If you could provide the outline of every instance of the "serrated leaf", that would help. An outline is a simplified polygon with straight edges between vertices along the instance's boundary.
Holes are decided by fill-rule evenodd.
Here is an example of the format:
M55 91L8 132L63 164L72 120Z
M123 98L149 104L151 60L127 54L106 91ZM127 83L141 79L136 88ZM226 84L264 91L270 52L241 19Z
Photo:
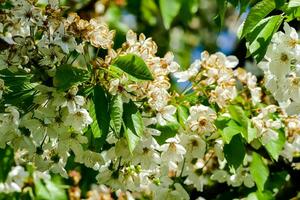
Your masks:
M55 78L54 76L53 82L54 86L58 88L60 90L64 91L70 88L72 85L83 82L89 79L89 72L86 70L75 67L69 64L65 64L57 68Z
M95 112L98 125L100 132L100 141L98 142L102 143L97 145L101 148L105 142L105 140L109 131L110 117L108 113L109 113L109 106L108 99L106 93L103 88L99 85L98 85L94 87L94 93L93 100L95 107Z
M227 161L228 165L233 167L236 169L242 164L246 153L245 147L240 134L233 136L229 144L225 144L224 147L224 155Z
M242 33L241 37L243 38L246 35L252 31L252 30L258 23L260 21L272 11L272 10L276 8L274 0L263 0L259 2L252 8L251 9L246 19L244 24Z
M265 147L269 154L273 159L277 161L280 154L284 146L285 142L285 135L284 131L279 130L278 133L278 139L276 140L272 140L268 142L265 146Z
M267 166L263 161L262 157L258 154L254 152L253 151L252 157L252 161L250 165L250 172L254 181L256 184L259 191L263 191L264 190L264 186L268 178L269 174L269 170Z
M248 34L246 38L247 42L248 49L250 53L255 59L259 63L263 58L267 50L268 45L271 41L273 34L277 31L280 26L282 22L283 18L281 15L275 15L277 16L272 16L263 20L256 26L252 32Z
M112 97L110 103L110 116L112 124L112 126L115 132L118 134L120 133L122 125L123 107L123 103L122 99L120 95L116 95Z
M300 0L290 0L288 6L288 7L292 8L290 7L299 7L300 5Z
M168 29L170 28L171 24L174 19L178 14L180 10L181 6L182 0L171 0L173 1L167 0L159 0L159 5L161 12L162 17L165 28Z
M138 79L143 80L153 80L153 77L148 67L142 58L134 54L128 54L126 55L117 57L116 60L113 61L113 65L119 68L125 72Z

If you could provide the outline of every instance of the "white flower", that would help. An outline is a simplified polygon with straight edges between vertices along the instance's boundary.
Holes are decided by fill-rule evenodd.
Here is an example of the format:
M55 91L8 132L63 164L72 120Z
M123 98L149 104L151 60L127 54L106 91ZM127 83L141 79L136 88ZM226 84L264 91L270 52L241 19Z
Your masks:
M178 79L177 82L184 82L188 81L191 77L196 76L199 71L201 67L201 61L199 60L195 60L191 65L186 71L176 72L172 75Z
M187 151L186 158L187 160L191 160L194 158L203 158L206 150L206 143L197 135L193 135L181 134L180 137L182 145L184 146Z
M161 146L160 149L162 152L161 156L162 164L166 164L169 168L169 169L176 170L177 166L177 163L183 160L183 155L186 154L186 151L184 147L180 144L179 145L180 140L176 137L172 138L170 138L166 140L166 143Z
M190 115L187 119L187 125L189 126L190 130L199 134L203 134L210 133L215 130L214 121L216 118L217 117L215 111L208 107L203 105L199 105L195 106L192 106L190 109Z
M158 110L156 115L157 121L159 124L163 126L167 124L167 122L175 122L176 120L177 119L173 116L176 112L176 107L172 105L167 105L169 106L166 106Z
M73 113L69 113L66 117L65 122L64 120L65 125L70 126L72 126L76 131L80 131L85 127L93 122L93 121L86 109L80 108L82 109L78 109Z

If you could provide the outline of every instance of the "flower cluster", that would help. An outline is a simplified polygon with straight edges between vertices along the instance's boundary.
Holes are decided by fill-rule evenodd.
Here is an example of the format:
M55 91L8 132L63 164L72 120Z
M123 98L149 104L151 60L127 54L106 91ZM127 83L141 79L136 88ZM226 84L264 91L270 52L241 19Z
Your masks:
M280 31L280 32L275 33L269 46L265 57L266 61L259 64L265 73L265 85L268 90L272 93L274 97L286 111L287 113L292 114L299 114L300 86L299 76L300 68L300 62L299 58L300 52L300 46L299 41L298 34L295 29L291 27L286 23L284 25L284 33Z

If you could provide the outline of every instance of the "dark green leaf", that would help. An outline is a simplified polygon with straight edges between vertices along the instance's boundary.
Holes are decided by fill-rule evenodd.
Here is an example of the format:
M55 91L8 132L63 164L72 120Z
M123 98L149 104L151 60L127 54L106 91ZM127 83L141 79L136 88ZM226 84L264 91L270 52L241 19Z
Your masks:
M145 80L153 80L152 74L151 73L148 67L142 58L134 54L126 54L128 55L120 56L113 62L113 65L121 69L125 72L138 79Z
M240 134L233 136L229 144L225 144L224 147L224 155L228 163L228 165L233 167L236 169L242 164L246 153L245 147Z
M180 0L159 0L159 4L163 21L165 28L168 29L170 28L171 24L174 19L178 14L179 13L182 1Z
M94 96L93 100L95 107L95 112L98 125L98 126L100 130L100 134L101 138L100 143L102 143L98 146L102 147L105 142L109 129L110 120L109 111L109 106L108 99L106 93L103 88L99 85L94 87Z
M243 37L252 31L252 30L258 23L260 21L266 16L274 9L275 9L275 4L274 0L263 0L259 2L250 10L250 11L245 21L243 28L241 37Z
M218 9L218 14L215 18L216 23L219 27L220 30L223 27L225 14L227 6L227 0L215 0L217 1Z
M264 190L264 186L268 178L269 174L269 170L266 164L263 162L263 158L258 154L254 152L253 151L252 157L252 161L250 165L250 172L260 192Z
M272 140L265 144L265 147L268 152L273 159L277 161L280 154L284 146L285 142L285 135L284 131L280 130L278 132L278 139L276 140Z
M122 99L120 95L116 95L111 98L110 107L110 116L112 124L112 126L116 133L119 134L121 130L122 125L123 107L123 103Z
M13 167L14 162L14 158L13 149L7 146L5 149L0 149L0 182L5 182L8 174L10 172L12 165Z
M66 64L57 68L55 78L54 76L53 82L54 86L58 88L60 90L64 91L70 88L72 85L83 82L89 79L90 76L88 71L83 69L78 68L68 64Z

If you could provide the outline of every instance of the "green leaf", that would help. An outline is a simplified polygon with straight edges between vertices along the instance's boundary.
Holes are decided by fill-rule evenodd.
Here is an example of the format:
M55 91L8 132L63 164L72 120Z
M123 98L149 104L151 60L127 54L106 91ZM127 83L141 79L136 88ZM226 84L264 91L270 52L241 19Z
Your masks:
M168 123L168 124L163 126L159 125L158 124L155 128L161 132L161 133L159 136L155 136L155 138L160 145L164 144L167 139L173 137L177 134L178 130L180 127L181 126L177 123L173 122L172 123Z
M256 137L257 139L257 130L256 128L252 126L250 119L248 123L247 134L247 138L246 138L248 143L252 142Z
M140 139L136 134L134 134L130 128L125 128L125 132L124 133L127 140L129 151L132 153L134 150Z
M98 85L94 87L94 95L93 100L95 107L95 112L98 125L100 132L100 142L99 147L102 147L105 142L105 140L109 131L110 117L108 113L109 113L109 105L107 96L103 88L99 85Z
M300 18L300 7L291 7L293 8L289 8L285 10L286 16L286 22L292 21L293 19Z
M228 108L228 110L232 118L242 126L242 127L247 128L248 126L248 120L249 120L244 111L240 106L234 105L230 105Z
M250 165L250 172L256 184L259 191L263 191L264 190L264 186L268 178L269 174L269 170L267 166L263 161L262 157L258 154L254 152L253 151L252 157L252 161Z
M225 144L224 147L224 155L228 163L228 165L233 167L236 169L242 164L246 153L245 147L240 134L233 136L229 144Z
M7 146L5 149L0 149L0 182L5 182L9 172L10 172L11 168L14 164L14 156L13 149Z
M60 90L64 91L68 89L73 85L79 83L81 83L89 79L90 76L88 71L86 70L75 67L69 64L65 64L57 68L55 78L54 76L53 82L54 86L58 88Z
M219 27L220 30L223 26L224 22L225 13L227 6L227 1L225 0L215 0L217 1L218 9L218 15L214 18L216 19L214 19L216 23Z
M133 133L137 135L137 136L141 136L143 135L144 127L143 120L141 114L138 109L134 103L135 102L130 101L129 103L124 104L124 108L123 117L124 122L127 128L131 129Z
M125 132L125 136L127 139L128 144L130 152L132 152L134 149L136 145L139 140L139 137L143 135L144 127L143 120L141 115L138 109L134 103L135 102L130 101L130 102L123 105L124 110L123 113L123 117Z
M262 60L267 50L268 45L271 41L273 34L277 31L280 26L282 22L283 18L281 15L275 15L277 16L272 16L263 20L256 26L252 32L248 34L246 38L247 40L247 44L249 51L258 63Z
M300 5L300 0L290 0L288 6L289 7L299 7Z
M252 8L251 9L245 21L243 28L241 37L243 38L246 35L252 31L252 30L258 23L260 21L272 11L272 10L276 8L274 0L263 0L259 2Z
M49 200L50 199L61 200L66 200L68 199L65 191L62 187L62 186L55 183L51 181L47 180L45 180L46 187L49 192L50 196Z
M159 0L159 4L163 21L165 28L168 29L170 28L171 24L174 19L178 14L180 10L181 6L182 0Z
M284 146L285 142L285 135L284 131L280 130L278 132L278 139L276 140L272 140L268 142L265 146L265 147L269 154L273 159L277 161L280 154Z
M35 181L34 187L35 186L36 199L39 200L50 200L50 196L51 197L49 192L44 184L42 180L37 180L39 181Z
M92 102L89 102L89 112L90 116L93 120L92 124L90 125L92 133L93 133L93 137L96 138L100 138L102 133L101 133L97 119L96 115L95 106L94 102L90 101Z
M287 0L275 0L276 8L281 8L283 5L284 7L284 5L286 1Z
M116 95L111 98L110 107L110 112L109 110L112 126L116 133L119 134L121 130L122 124L123 107L123 103L122 99L120 95Z
M189 115L188 112L188 108L182 105L178 105L177 108L177 118L178 122L182 125L181 126L185 127L185 124L187 119Z
M241 127L236 123L232 120L231 119L227 125L228 126L224 128L222 132L222 137L227 144L230 143L231 140L234 135L238 134L243 132L243 128Z
M126 55L117 57L117 58L118 59L114 60L113 65L119 68L125 72L138 79L143 80L153 80L153 77L148 67L142 58L134 54L128 54Z
M274 198L272 194L274 194L270 191L263 191L265 192L255 191L257 192L253 192L248 195L246 199L247 200L273 200Z

